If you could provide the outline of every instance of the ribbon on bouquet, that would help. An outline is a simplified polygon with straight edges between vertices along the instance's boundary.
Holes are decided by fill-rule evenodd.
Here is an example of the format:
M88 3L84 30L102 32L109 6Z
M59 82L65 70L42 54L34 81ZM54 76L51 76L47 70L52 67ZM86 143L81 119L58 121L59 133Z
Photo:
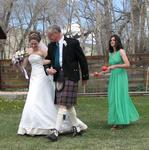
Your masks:
M26 79L30 79L29 78L28 74L25 68L23 67L22 66L21 70L24 75Z

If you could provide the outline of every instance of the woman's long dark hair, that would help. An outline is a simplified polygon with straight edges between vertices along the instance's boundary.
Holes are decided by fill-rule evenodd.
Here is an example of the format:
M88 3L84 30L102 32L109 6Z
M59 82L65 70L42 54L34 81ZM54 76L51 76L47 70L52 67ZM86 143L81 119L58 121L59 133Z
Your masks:
M114 50L112 46L111 45L111 40L114 36L115 40L116 46L116 51L119 51L120 49L124 49L123 48L120 37L117 35L115 34L111 36L109 42L109 52L112 53L114 52Z

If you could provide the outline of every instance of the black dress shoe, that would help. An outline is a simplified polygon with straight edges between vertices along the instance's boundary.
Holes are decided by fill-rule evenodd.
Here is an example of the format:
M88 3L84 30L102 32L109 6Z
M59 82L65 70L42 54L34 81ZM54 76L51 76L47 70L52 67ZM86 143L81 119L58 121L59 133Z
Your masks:
M53 142L56 142L58 139L58 131L55 129L51 130L54 132L46 137Z
M73 135L72 136L74 137L78 135L82 135L83 133L83 132L79 127L73 126L72 129Z

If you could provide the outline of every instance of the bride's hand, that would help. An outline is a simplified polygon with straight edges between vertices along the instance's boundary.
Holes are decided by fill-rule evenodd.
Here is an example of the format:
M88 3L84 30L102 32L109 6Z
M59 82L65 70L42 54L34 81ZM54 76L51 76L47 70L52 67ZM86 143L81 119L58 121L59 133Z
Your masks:
M57 71L56 70L52 68L49 68L46 70L49 75L54 75Z

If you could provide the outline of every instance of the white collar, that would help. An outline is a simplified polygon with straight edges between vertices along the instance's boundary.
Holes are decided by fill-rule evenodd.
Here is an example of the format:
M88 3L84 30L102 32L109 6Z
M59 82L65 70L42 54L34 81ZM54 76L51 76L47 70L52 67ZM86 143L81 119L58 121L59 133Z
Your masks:
M64 37L63 35L59 41L59 43L63 43L64 39Z

